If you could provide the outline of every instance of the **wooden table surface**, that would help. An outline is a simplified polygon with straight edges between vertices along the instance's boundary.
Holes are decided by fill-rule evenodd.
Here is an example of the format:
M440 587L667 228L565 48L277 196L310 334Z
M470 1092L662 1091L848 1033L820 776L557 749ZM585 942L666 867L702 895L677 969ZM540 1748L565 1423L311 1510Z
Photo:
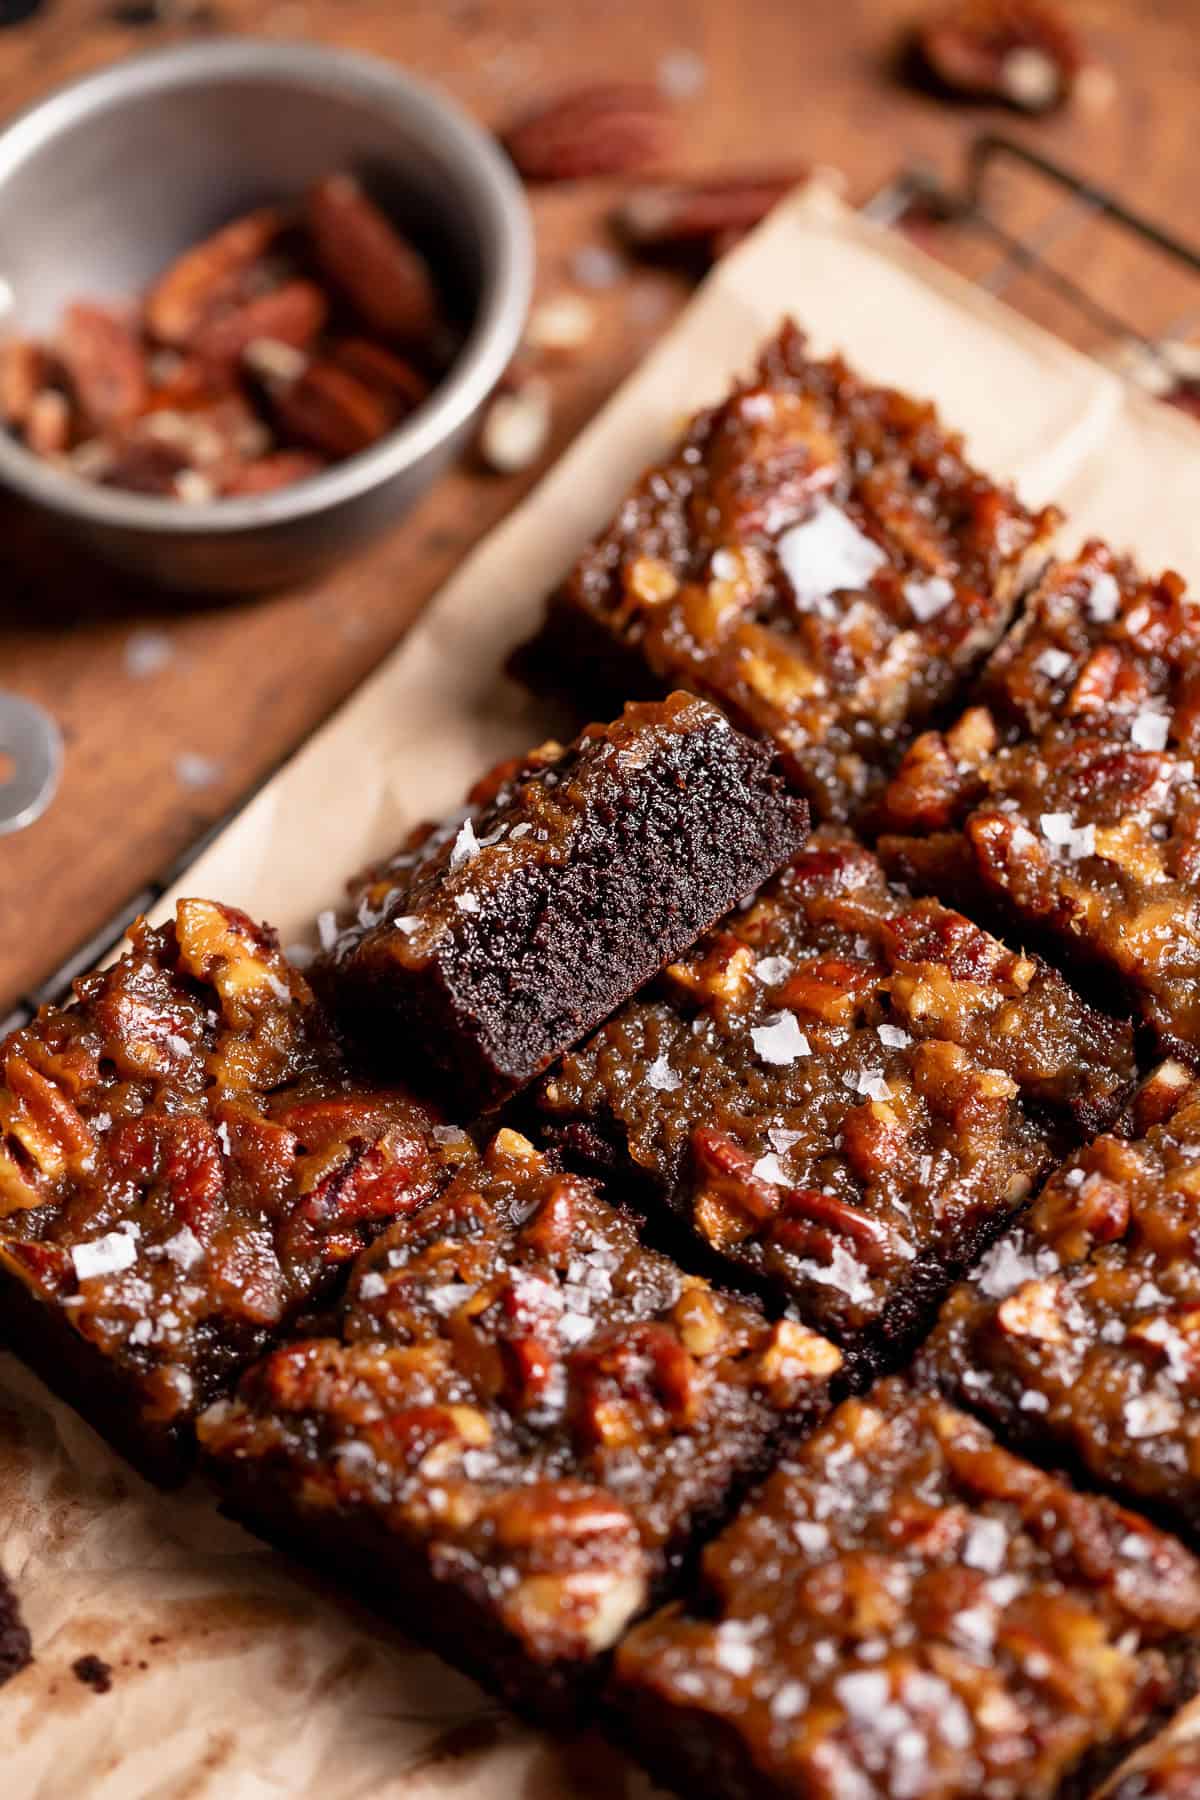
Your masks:
M0 31L0 94L7 112L67 77L139 49L215 28L316 39L389 57L448 88L480 120L494 125L567 84L606 77L658 79L683 98L681 168L704 170L811 160L843 169L851 199L867 197L904 162L918 157L950 173L980 127L999 125L1122 192L1152 216L1200 238L1194 116L1200 61L1196 0L1076 0L1073 10L1099 59L1115 76L1111 101L1042 121L940 103L905 90L892 75L894 45L923 0L843 0L835 6L775 0L579 0L550 7L544 0L217 0L205 7L188 0L44 0L28 20ZM28 831L0 840L0 1015L270 771L377 663L473 542L512 507L537 473L502 479L465 467L446 476L384 542L319 585L268 600L203 607L145 595L35 539L0 507L8 554L0 592L0 683L44 703L62 723L67 745L65 778L50 811ZM688 295L681 277L629 266L591 293L598 325L587 350L555 371L554 455L632 367ZM617 190L598 182L534 194L541 296L573 291L606 262L578 252L610 243L604 220ZM1070 257L1072 271L1113 291L1129 309L1153 305L1163 325L1177 308L1176 292L1129 267L1121 245L1101 233Z

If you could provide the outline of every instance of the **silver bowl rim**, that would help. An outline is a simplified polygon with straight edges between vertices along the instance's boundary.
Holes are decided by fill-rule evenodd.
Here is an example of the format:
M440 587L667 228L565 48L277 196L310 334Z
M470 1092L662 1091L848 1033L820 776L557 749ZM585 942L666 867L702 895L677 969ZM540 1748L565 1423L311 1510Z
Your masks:
M321 88L403 107L421 130L440 136L498 221L496 256L484 270L478 315L451 368L418 412L370 449L291 487L261 496L190 503L93 486L41 460L0 427L0 481L50 511L110 528L179 537L227 536L321 515L389 482L445 443L468 421L505 371L520 337L532 292L534 252L530 212L514 170L488 134L439 89L378 58L307 42L226 36L131 56L59 87L16 116L0 133L0 182L36 148L82 116L147 93L267 74L295 81L299 89Z

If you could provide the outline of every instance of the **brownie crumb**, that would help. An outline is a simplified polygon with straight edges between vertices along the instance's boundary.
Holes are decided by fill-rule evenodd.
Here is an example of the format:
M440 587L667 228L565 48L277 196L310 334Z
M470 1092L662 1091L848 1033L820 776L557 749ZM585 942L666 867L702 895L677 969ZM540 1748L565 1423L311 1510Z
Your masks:
M0 1572L0 1687L22 1671L32 1660L32 1648L30 1634L21 1617L17 1597L4 1575Z
M73 1672L81 1684L91 1687L98 1696L108 1693L112 1686L112 1673L111 1666L97 1655L89 1653L78 1657L72 1665Z

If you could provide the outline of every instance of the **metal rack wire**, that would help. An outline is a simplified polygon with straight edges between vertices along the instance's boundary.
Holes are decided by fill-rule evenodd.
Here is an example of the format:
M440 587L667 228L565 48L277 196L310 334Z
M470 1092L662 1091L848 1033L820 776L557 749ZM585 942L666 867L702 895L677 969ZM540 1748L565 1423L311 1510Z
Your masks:
M950 184L925 167L904 168L865 205L864 215L883 225L903 229L919 219L923 246L989 291L1036 315L1036 295L1052 295L1057 307L1056 327L1062 335L1120 365L1129 350L1139 353L1141 370L1159 369L1164 390L1179 379L1178 347L1200 329L1200 249L1129 207L1119 196L1023 144L1000 135L986 134L972 141L960 184ZM252 799L251 792L156 879L143 887L41 984L22 996L0 1027L0 1035L30 1018L41 1005L62 1000L76 977L110 953L134 918L151 908ZM1081 281L1061 258L1078 255L1082 238L1102 224L1113 227L1134 256L1148 259L1146 276L1132 275L1126 285L1144 294L1152 290L1169 305L1177 293L1180 299L1161 326L1125 316L1124 310ZM1029 184L1012 219L1004 180L1014 172Z
M1120 362L1120 352L1134 347L1173 380L1179 372L1174 350L1200 329L1200 249L1127 205L1119 196L1018 141L987 133L971 143L961 184L953 186L927 167L905 168L864 206L864 215L881 224L901 229L917 220L928 227L919 234L923 247L955 267L964 244L986 247L984 259L974 258L968 273L978 285L1026 310L1039 289L1063 303L1061 332L1095 353ZM1081 237L1103 223L1119 231L1129 252L1127 287L1136 286L1144 303L1148 293L1182 295L1184 301L1156 326L1143 317L1133 318L1073 275L1068 259L1079 252ZM1001 191L1005 176L1015 172L1026 181L1017 225L1007 216L1014 200ZM1028 279L1029 291L1021 296L1013 292L1019 278Z

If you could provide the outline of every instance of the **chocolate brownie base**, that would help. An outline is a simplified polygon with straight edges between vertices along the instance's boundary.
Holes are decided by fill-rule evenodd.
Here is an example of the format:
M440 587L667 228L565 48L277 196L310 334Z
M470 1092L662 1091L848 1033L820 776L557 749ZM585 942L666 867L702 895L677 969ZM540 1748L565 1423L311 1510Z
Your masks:
M674 451L645 474L551 601L543 636L518 657L518 668L535 682L582 696L655 693L680 684L717 701L739 724L773 742L819 817L841 820L857 814L914 733L945 707L1009 623L1016 601L1043 566L1058 516L1032 513L965 461L961 439L943 428L931 406L863 381L841 359L813 360L801 333L788 324L762 353L756 372L720 405L697 416Z
M713 1529L784 1430L797 1433L822 1413L840 1358L834 1346L794 1323L768 1324L754 1306L721 1295L639 1244L632 1224L578 1177L561 1175L517 1132L501 1131L477 1168L465 1167L443 1196L389 1232L359 1260L335 1337L296 1341L246 1372L234 1399L216 1404L199 1422L206 1462L235 1517L343 1578L523 1712L567 1718L624 1628L674 1579L695 1538Z
M610 1696L623 1738L674 1790L728 1800L845 1794L889 1800L907 1793L945 1800L1058 1800L1088 1792L1090 1784L1196 1687L1194 1636L1200 1617L1200 1566L1180 1544L1110 1501L1086 1497L1001 1449L981 1424L935 1397L893 1379L840 1409L774 1473L702 1556L699 1574L683 1598L632 1629L616 1653Z
M466 815L403 853L359 886L357 916L332 945L323 984L344 1017L386 1057L442 1088L457 1109L494 1105L538 1074L792 855L807 835L807 807L786 790L765 748L734 731L718 709L680 693L656 705L630 706L613 725L591 727L566 751L550 745L482 786Z
M129 950L111 968L80 979L72 1004L48 1008L0 1045L0 1272L6 1339L80 1414L154 1480L177 1480L188 1467L195 1415L305 1309L323 1300L364 1244L398 1213L433 1194L470 1142L401 1090L364 1083L355 1075L302 977L286 963L269 934L232 909L186 899L169 926L135 925Z

